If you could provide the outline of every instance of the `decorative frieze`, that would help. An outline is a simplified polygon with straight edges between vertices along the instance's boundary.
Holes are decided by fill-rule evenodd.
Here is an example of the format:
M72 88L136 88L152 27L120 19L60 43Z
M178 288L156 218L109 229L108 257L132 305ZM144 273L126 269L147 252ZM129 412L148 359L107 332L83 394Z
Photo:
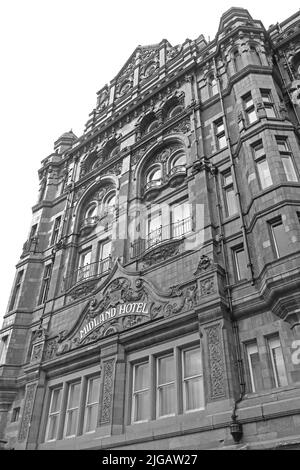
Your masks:
M116 360L112 359L103 363L103 386L102 403L99 422L99 426L110 424L111 420L113 399L114 369L115 371L115 361Z
M221 332L221 326L218 324L212 326L205 329L206 334L207 338L207 342L208 352L210 385L209 389L210 399L219 399L225 397L225 368Z
M23 410L22 415L21 424L19 429L18 440L20 442L22 442L26 440L30 425L32 413L34 402L35 394L37 386L37 383L33 383L26 386L26 391Z

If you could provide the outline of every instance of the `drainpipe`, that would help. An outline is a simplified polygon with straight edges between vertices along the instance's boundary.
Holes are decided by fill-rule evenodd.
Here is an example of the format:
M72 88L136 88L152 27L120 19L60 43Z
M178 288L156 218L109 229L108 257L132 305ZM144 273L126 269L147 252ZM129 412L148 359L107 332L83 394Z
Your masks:
M250 256L249 247L244 219L242 210L241 199L239 190L237 182L235 165L232 151L231 147L231 143L228 130L227 120L225 112L224 103L222 95L220 82L217 70L215 59L213 59L215 76L217 81L218 90L222 111L224 126L226 140L229 153L230 161L230 165L233 179L233 183L238 204L238 211L240 220L244 246L248 268L250 269L251 276L251 280L252 286L254 283L254 278L253 267Z
M242 429L240 423L237 422L237 415L236 413L238 405L242 400L245 394L245 384L243 364L240 342L238 324L234 317L233 312L231 288L229 277L229 266L227 254L225 247L225 239L223 229L220 195L217 180L217 168L212 166L210 169L211 173L214 177L215 191L217 199L217 209L219 229L219 234L224 265L226 284L226 290L229 308L230 316L232 324L236 351L237 355L237 362L238 376L240 388L240 393L239 398L235 400L231 418L232 417L231 430L234 440L238 442L242 436Z
M220 228L221 248L224 261L226 281L226 288L230 314L233 330L237 357L238 375L240 387L240 393L239 398L235 400L232 412L230 428L231 433L235 442L239 442L242 436L242 426L237 420L237 412L238 404L242 401L245 394L245 384L242 355L240 343L238 324L234 317L233 312L231 289L228 272L228 261L225 246L222 221L220 198L218 189L216 172L214 172L215 186L217 198L218 219ZM231 147L226 116L225 111L220 82L217 70L215 59L213 59L215 76L217 81L218 90L224 121L224 128L230 159L230 163L235 191L238 203L238 210L240 219L244 245L247 262L247 265L250 269L252 286L254 283L253 266L251 262L245 224L242 209L240 194L237 182L235 165Z

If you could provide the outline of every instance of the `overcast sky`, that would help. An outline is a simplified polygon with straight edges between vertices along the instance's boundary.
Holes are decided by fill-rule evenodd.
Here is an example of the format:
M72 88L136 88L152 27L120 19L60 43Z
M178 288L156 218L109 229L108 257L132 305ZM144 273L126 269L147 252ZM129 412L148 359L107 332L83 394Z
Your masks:
M2 0L0 6L1 69L0 78L1 166L0 198L2 210L0 241L2 251L0 269L1 292L0 299L0 321L6 310L18 260L29 231L31 220L31 207L37 202L38 186L38 170L41 160L52 152L54 141L63 133L72 129L77 136L81 135L89 115L96 103L96 92L115 76L137 46L159 43L164 37L173 45L184 42L185 38L195 39L202 33L207 38L213 39L217 31L220 17L229 7L236 6L247 8L254 19L262 20L266 28L287 18L299 9L299 0L288 0L281 2L218 0L213 1L187 0L140 0L114 1L88 0Z

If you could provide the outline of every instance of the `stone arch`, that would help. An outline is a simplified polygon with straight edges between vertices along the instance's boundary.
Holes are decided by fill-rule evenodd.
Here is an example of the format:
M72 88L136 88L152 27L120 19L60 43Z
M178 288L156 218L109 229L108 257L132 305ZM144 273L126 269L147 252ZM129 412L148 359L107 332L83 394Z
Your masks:
M74 215L75 220L74 229L77 233L82 218L89 206L95 201L99 202L104 198L106 193L110 192L114 189L116 192L116 196L118 193L118 181L117 177L112 175L101 177L98 181L90 185L84 192L79 199L76 208ZM103 195L100 194L101 190L103 190Z
M155 163L156 156L169 149L174 149L178 146L187 156L187 150L189 147L188 137L180 134L174 134L163 138L161 142L153 144L145 153L136 166L134 173L134 178L136 181L137 195L141 195L143 180L148 169ZM170 154L166 153L164 161L164 155L160 155L163 163L165 163L165 168Z

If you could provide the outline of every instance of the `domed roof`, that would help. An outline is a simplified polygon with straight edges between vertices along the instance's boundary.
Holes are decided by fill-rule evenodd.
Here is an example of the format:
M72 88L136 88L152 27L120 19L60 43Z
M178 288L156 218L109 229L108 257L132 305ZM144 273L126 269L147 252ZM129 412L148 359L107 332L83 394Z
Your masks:
M66 132L61 135L58 140L62 138L68 138L77 139L77 137L72 130L72 129L68 132Z

